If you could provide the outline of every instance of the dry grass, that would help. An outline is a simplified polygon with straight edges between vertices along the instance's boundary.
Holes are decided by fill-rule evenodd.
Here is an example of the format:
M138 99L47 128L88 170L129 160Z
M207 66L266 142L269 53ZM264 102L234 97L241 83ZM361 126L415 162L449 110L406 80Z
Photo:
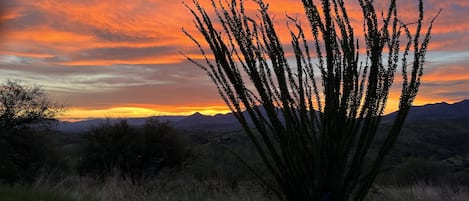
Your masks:
M60 201L161 201L259 201L276 200L274 196L258 185L251 182L241 183L234 189L222 181L213 180L203 181L199 181L189 176L169 174L164 174L160 178L145 181L142 185L133 184L128 180L117 177L110 177L102 182L98 182L94 179L81 177L68 177L63 179L59 182L51 182L45 177L40 178L32 187L32 189L21 188L24 196L31 195L38 195L42 193L51 197L58 197ZM409 186L382 186L374 188L369 197L368 201L469 201L469 187L457 186L440 186L420 184ZM29 201L29 199L10 199L21 201Z
M240 200L247 201L254 201L275 200L273 197L259 186L251 183L241 183L238 187L233 189L222 181L198 181L190 177L177 176L170 179L169 177L165 177L147 181L142 185L133 184L128 180L117 177L109 177L103 182L97 182L91 179L79 177L70 177L63 180L62 182L52 185L47 182L37 182L34 186L34 190L41 191L56 192L57 194L66 195L75 201L170 201L236 201Z
M423 184L418 184L404 187L394 186L378 187L371 197L370 201L469 201L469 188L460 186L453 187L447 186L435 186Z

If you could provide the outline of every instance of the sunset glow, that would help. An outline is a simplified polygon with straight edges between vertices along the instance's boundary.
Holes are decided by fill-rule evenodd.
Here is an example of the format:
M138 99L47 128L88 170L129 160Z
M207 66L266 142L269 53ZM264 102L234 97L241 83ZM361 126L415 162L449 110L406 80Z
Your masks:
M196 46L181 32L182 28L192 33L196 33L192 17L181 1L151 0L9 0L0 2L0 55L0 81L11 80L21 80L27 84L38 85L44 88L53 99L70 107L60 118L71 120L112 117L141 117L163 115L187 115L197 112L211 115L230 112L220 98L214 85L203 71L186 60L180 52L197 59L203 59ZM425 0L426 23L440 9L444 9L434 26L433 35L427 58L423 83L415 105L447 101L451 103L469 98L469 16L469 0L442 1L436 0ZM266 0L286 48L291 46L285 19L285 15L294 16L304 20L303 8L300 0ZM416 1L398 0L400 11L404 21L416 19ZM392 112L397 108L399 89L398 72L394 89L391 95L386 112ZM350 4L349 10L352 22L359 25L355 33L360 35L361 25L360 11L354 4ZM255 7L248 7L249 12L255 12ZM379 8L383 6L383 2L377 2ZM307 21L301 21L304 26L308 26ZM208 5L209 0L201 2Z
M104 118L136 118L158 116L171 116L190 115L196 112L199 112L208 115L224 114L230 112L227 108L223 106L216 106L194 107L172 107L168 108L162 107L157 107L153 108L148 106L144 107L133 106L127 107L118 106L116 107L101 109L96 109L70 108L67 116L66 114L63 118L68 121L77 121L87 119Z

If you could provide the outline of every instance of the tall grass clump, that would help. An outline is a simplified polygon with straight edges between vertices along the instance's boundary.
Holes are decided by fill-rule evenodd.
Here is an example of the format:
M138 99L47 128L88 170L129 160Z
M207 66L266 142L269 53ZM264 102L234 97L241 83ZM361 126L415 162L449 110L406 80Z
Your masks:
M469 190L467 186L457 186L453 187L449 186L434 186L426 184L413 184L415 185L403 186L393 186L379 187L375 193L370 196L370 201L402 201L406 200L411 201L443 201L441 200L450 201L464 201L469 200Z
M156 177L146 179L140 184L133 183L130 178L122 177L118 175L110 176L101 181L97 181L96 178L71 176L63 178L61 182L51 182L48 180L39 180L31 186L6 187L4 188L0 187L0 200L4 201L8 197L16 197L11 201L36 201L36 198L48 197L44 201L113 201L220 201L233 201L244 200L261 201L274 200L269 192L254 183L242 183L237 189L233 189L229 186L215 179L200 181L187 174L176 173L169 171L163 171Z
M192 0L192 4L185 4L193 16L195 25L200 35L196 35L183 30L199 49L203 56L202 60L187 58L205 71L215 84L221 97L239 121L250 138L274 182L253 171L261 182L273 189L281 200L300 201L312 200L325 201L364 200L376 177L386 156L394 145L421 84L426 53L430 41L433 17L425 31L423 0L418 0L417 19L413 22L404 22L399 16L396 1L391 0L384 11L377 11L373 0L357 0L363 21L360 27L353 24L348 11L348 2L341 0L302 0L312 39L308 39L304 28L296 18L289 17L292 57L279 39L279 35L269 12L269 6L262 0L253 0L257 7L257 17L249 16L243 0L220 1L210 0L214 12L210 12L196 0ZM369 154L371 145L375 138L380 120L385 108L398 68L402 75L400 80L402 84L397 114L391 128L378 148L377 154ZM356 30L363 30L359 36Z

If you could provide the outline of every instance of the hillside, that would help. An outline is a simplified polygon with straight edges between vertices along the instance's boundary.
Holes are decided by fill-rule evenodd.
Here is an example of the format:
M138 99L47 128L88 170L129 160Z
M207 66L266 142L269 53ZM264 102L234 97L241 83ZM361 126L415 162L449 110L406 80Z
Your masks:
M406 120L407 121L435 120L458 119L469 119L469 100L464 100L453 104L449 104L445 102L425 105L421 106L413 106L410 110ZM396 112L391 113L383 118L386 120L390 120L396 117Z
M242 129L240 125L232 113L218 114L213 116L205 115L197 112L189 116L165 116L155 117L163 121L167 121L173 124L176 128L185 129L193 129L215 131L233 131ZM455 120L455 122L465 121L469 119L469 100L465 100L454 104L442 103L430 104L422 106L416 106L412 107L407 118L406 122L423 121ZM106 119L94 119L78 122L62 122L57 126L57 130L64 132L84 132L92 126L96 126L103 123ZM137 126L142 126L147 118L129 118L128 121L130 125ZM396 111L383 117L382 124L389 124L396 117ZM119 119L110 119L110 121L119 121Z

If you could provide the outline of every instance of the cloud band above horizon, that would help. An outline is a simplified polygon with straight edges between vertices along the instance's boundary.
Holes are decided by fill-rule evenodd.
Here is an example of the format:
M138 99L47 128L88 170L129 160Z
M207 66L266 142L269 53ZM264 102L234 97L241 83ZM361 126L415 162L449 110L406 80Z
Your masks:
M203 110L206 114L225 113L227 109L210 80L203 71L186 61L179 51L199 59L200 55L194 44L181 31L182 26L190 32L196 33L190 14L179 1L149 0L111 0L107 1L93 0L14 0L0 2L0 73L0 81L11 79L41 86L48 91L51 97L68 105L72 108L63 118L76 118L122 116L143 116L152 114L184 114ZM469 98L469 36L469 21L465 20L469 15L469 2L463 0L449 1L425 0L426 14L430 19L441 7L443 11L435 25L422 87L416 102L417 105L444 101L451 102ZM270 9L281 33L285 33L286 29L285 15L303 15L301 1L293 0L270 0ZM404 19L415 19L415 2L402 0L398 2ZM390 99L388 113L396 108L397 92ZM359 16L359 10L351 4L350 8L351 16ZM285 46L289 46L288 36L282 37Z

